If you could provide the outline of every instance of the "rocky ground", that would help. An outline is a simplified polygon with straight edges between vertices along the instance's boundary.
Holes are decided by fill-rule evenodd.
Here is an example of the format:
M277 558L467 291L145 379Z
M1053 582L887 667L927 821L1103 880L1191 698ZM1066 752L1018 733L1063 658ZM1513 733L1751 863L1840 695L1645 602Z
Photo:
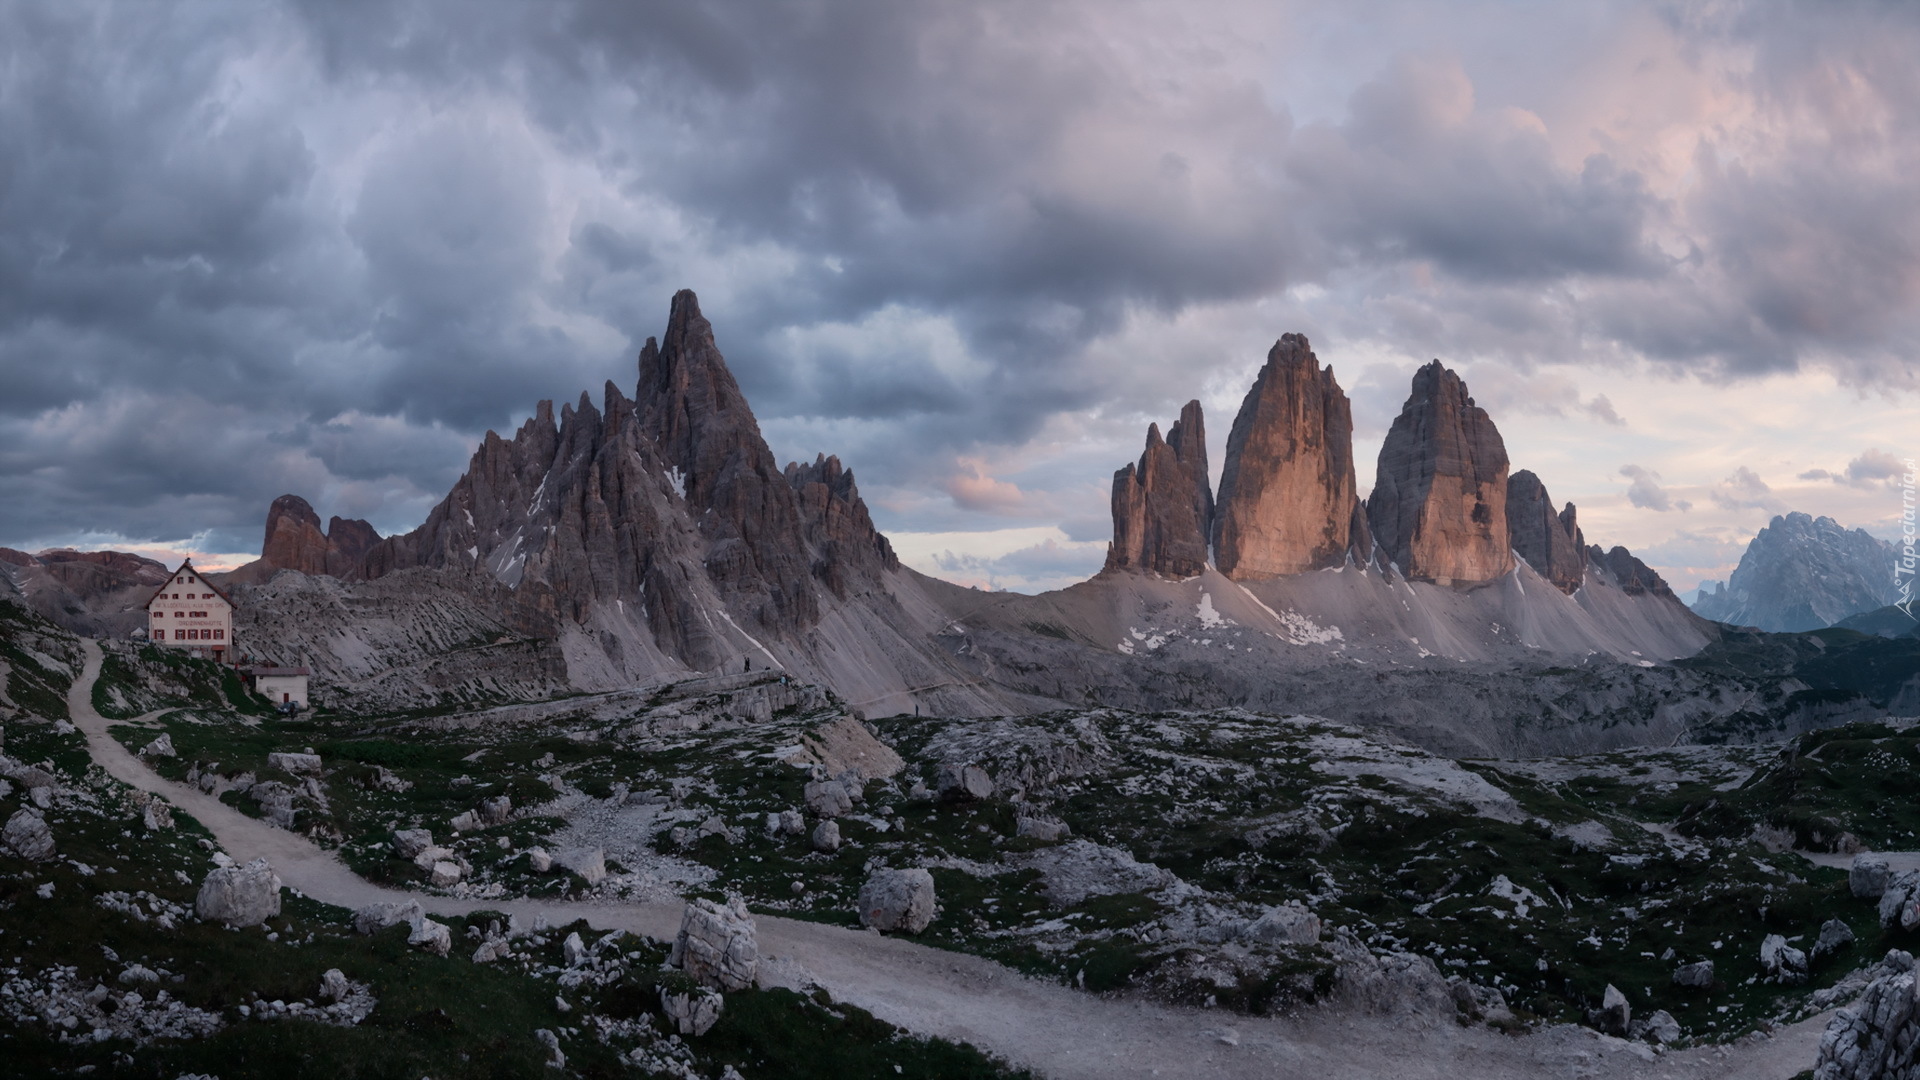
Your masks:
M666 965L668 944L631 934L596 932L583 921L554 925L477 903L412 924L356 925L355 911L284 889L270 867L236 863L213 833L179 805L119 781L93 762L65 698L85 664L78 641L1 603L0 734L0 1054L9 1075L248 1076L272 1075L525 1077L564 1060L568 1075L759 1076L867 1075L996 1076L1019 1074L965 1046L913 1036L810 987L805 993L777 981L728 998L726 1020L693 1042L674 1027L663 1002L684 977ZM222 701L222 679L210 665L120 653L120 677L94 682L94 699L132 706L140 694L175 698L161 728L263 731L261 718ZM315 778L322 803L336 776L328 769ZM229 786L221 793L234 802L255 789ZM163 739L146 760L169 760Z
M334 850L365 884L413 892L446 930L448 957L415 919L363 937L350 911L289 894L280 912L239 933L199 921L201 884L226 856L197 820L92 768L62 699L85 662L75 639L22 617L5 636L8 779L0 816L44 820L49 856L30 820L9 828L0 862L0 938L21 958L4 967L5 1033L31 1062L252 1075L264 1061L326 1060L341 1074L490 1075L546 1061L545 1030L576 1072L804 1075L777 1047L807 1047L808 1061L894 1062L931 1075L989 1075L1002 1066L953 1043L907 1039L847 1004L783 989L775 961L765 989L733 994L710 1032L668 1037L698 1005L662 940L608 938L585 925L536 929L526 903L565 913L735 896L757 918L850 928L869 922L937 948L994 961L1078 999L1192 1010L1217 1047L1253 1046L1274 1014L1305 1030L1381 1021L1470 1055L1500 1044L1458 1043L1451 1031L1513 1031L1536 1060L1569 1024L1620 1034L1600 1055L1634 1066L1690 1045L1752 1052L1753 1040L1886 984L1915 936L1830 864L1859 848L1915 848L1920 815L1902 793L1920 756L1911 728L1861 725L1811 734L1783 747L1688 747L1521 761L1447 759L1316 718L1208 711L1149 714L1094 709L1010 719L854 721L825 693L763 674L477 713L275 716L246 701L211 665L109 647L88 698L129 756L255 827ZM910 1025L925 1020L894 991L867 1006Z

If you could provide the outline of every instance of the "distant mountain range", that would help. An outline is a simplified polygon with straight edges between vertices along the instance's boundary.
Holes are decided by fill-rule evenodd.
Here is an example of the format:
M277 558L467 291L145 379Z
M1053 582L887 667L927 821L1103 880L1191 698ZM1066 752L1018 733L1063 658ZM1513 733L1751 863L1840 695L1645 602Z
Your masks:
M1429 745L1470 752L1611 744L1675 736L1715 711L1775 708L1735 692L1701 706L1702 676L1656 664L1696 654L1720 632L1681 603L1658 575L1624 548L1588 545L1571 504L1555 508L1540 477L1511 467L1497 427L1457 375L1436 361L1421 368L1380 452L1371 496L1358 499L1348 399L1300 334L1277 341L1233 422L1219 492L1210 490L1202 409L1190 402L1165 437L1152 425L1142 454L1113 477L1114 538L1104 570L1088 581L1038 597L961 588L903 567L871 519L850 471L832 456L778 467L691 291L674 296L665 334L645 344L632 397L614 384L557 411L545 401L510 439L489 432L449 494L414 531L382 538L367 523L336 518L325 527L306 501L288 494L269 507L261 559L228 575L241 607L238 637L257 654L311 664L333 702L379 710L614 691L701 675L775 669L823 686L866 714L991 715L1100 704L1142 709L1242 706L1266 712L1308 712L1386 727ZM52 571L14 568L11 583Z
M1897 596L1892 546L1860 529L1848 530L1830 518L1795 512L1773 518L1751 541L1728 582L1703 582L1691 607L1698 615L1724 623L1778 632L1806 631L1839 624L1848 617L1892 604Z

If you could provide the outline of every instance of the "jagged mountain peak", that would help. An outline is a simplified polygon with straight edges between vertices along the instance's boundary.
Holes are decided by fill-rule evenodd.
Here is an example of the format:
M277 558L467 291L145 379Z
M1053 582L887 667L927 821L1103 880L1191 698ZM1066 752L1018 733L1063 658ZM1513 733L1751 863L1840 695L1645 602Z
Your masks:
M1150 424L1139 463L1129 463L1114 474L1111 499L1115 537L1108 551L1105 570L1139 570L1174 577L1190 577L1206 568L1213 504L1207 465L1203 413L1198 400L1188 402L1164 439L1156 422Z
M1508 479L1506 511L1511 542L1514 552L1544 578L1569 595L1577 591L1583 581L1588 560L1584 538L1577 524L1577 510L1570 501L1557 515L1543 482L1531 470L1519 470Z
M1322 369L1305 334L1287 333L1276 341L1242 404L1229 435L1212 532L1214 559L1221 572L1237 580L1256 580L1338 566L1355 553L1364 562L1370 543L1354 529L1356 494L1350 403L1328 367Z
M608 380L598 406L588 391L559 407L542 400L510 441L488 431L459 481L418 530L377 544L343 576L379 577L413 567L465 571L489 588L505 587L507 621L528 633L556 637L570 624L595 625L614 669L656 668L659 653L703 670L742 650L766 652L761 640L790 641L818 622L826 594L844 598L900 566L891 546L875 529L849 469L824 455L812 465L779 469L691 291L675 295L665 337L646 341L634 398Z
M261 560L271 570L292 569L308 574L350 575L356 572L362 558L380 539L378 532L366 521L332 516L326 531L322 532L318 515L304 498L293 494L284 494L273 501L267 514Z
M1772 631L1799 631L1826 627L1859 612L1870 611L1893 602L1897 593L1892 546L1861 529L1849 530L1830 517L1794 512L1775 516L1753 537L1724 588L1700 594L1693 609L1705 618Z
M1420 368L1413 376L1410 395L1392 424L1380 451L1375 486L1367 502L1367 518L1382 557L1409 578L1470 585L1502 577L1514 567L1506 507L1509 462L1503 441L1487 412L1475 404L1463 379L1436 359Z

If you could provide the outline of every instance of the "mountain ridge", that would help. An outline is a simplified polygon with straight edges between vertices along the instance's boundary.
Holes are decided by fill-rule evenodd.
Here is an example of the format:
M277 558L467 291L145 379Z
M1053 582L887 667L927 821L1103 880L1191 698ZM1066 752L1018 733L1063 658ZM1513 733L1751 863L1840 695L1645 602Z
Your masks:
M371 543L356 564L313 572L321 533L307 504L278 501L280 522L299 516L298 543L281 545L243 572L241 632L265 654L311 664L322 683L369 708L533 699L567 691L595 693L730 672L775 671L828 687L850 707L868 713L1009 714L1105 700L1158 709L1188 702L1268 708L1349 685L1356 666L1402 667L1422 690L1372 719L1477 747L1515 736L1519 713L1478 735L1450 734L1472 710L1451 664L1494 678L1565 660L1637 668L1696 652L1712 634L1631 554L1580 550L1570 506L1531 562L1507 545L1509 476L1497 429L1437 360L1415 376L1406 434L1381 456L1408 494L1406 505L1354 495L1350 413L1343 390L1298 333L1279 339L1237 420L1226 467L1236 483L1215 502L1206 475L1203 410L1190 401L1165 439L1151 426L1142 457L1114 474L1115 541L1103 572L1068 589L1033 597L968 590L902 567L837 457L778 467L691 291L674 296L665 333L641 348L633 396L614 383L557 408L543 401L509 438L487 432L461 476L418 528ZM1373 507L1394 532L1411 574L1373 542ZM1216 568L1207 540L1237 544L1232 573ZM1472 573L1443 574L1453 544ZM1566 559L1580 551L1579 581L1570 591Z

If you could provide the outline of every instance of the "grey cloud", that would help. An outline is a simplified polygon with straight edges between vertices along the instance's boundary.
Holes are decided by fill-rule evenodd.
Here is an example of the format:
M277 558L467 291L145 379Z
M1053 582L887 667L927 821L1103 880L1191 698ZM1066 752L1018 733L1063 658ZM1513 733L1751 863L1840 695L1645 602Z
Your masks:
M1404 56L1387 74L1355 91L1346 123L1303 127L1288 154L1287 168L1321 214L1318 226L1354 259L1426 259L1461 277L1500 281L1531 280L1568 274L1651 275L1661 268L1643 233L1655 204L1639 176L1599 154L1589 158L1577 174L1567 174L1554 163L1544 134L1475 111L1472 84L1455 60L1431 55Z
M1099 569L1105 558L1104 551L1098 548L1063 545L1051 540L994 558L956 554L949 551L935 557L934 561L940 570L958 580L999 589L1011 588L1027 591L1043 588L1059 588L1090 576Z
M1890 483L1907 472L1907 464L1889 452L1875 448L1869 448L1858 457L1849 462L1846 469L1846 481L1857 486L1872 486L1878 483Z
M1864 488L1879 486L1892 487L1907 471L1906 462L1893 454L1875 447L1870 447L1849 462L1843 471L1837 472L1816 468L1799 474L1797 478L1805 480L1827 480L1834 483Z
M1606 395L1600 394L1582 404L1581 408L1587 413L1604 422L1616 426L1625 426L1626 422L1617 412L1611 402Z
M1751 508L1779 512L1786 510L1785 504L1775 497L1770 486L1747 466L1738 466L1733 473L1711 489L1709 495L1714 502L1725 509L1734 510Z
M1691 503L1685 500L1675 500L1659 483L1659 474L1636 464L1628 464L1619 468L1619 474L1632 480L1627 492L1628 500L1633 506L1658 512L1686 511L1691 509Z
M1153 5L653 2L521 4L425 1L206 8L17 3L0 11L0 147L0 453L5 542L92 530L141 537L254 532L265 501L284 490L400 528L445 486L484 427L509 428L541 397L569 398L609 376L630 385L638 341L659 330L673 288L699 288L728 357L769 430L850 461L868 491L900 496L917 527L1070 513L1073 537L1095 537L1104 478L1138 449L1129 429L1107 462L1088 449L1051 476L1021 476L1026 501L954 480L959 460L1022 446L1060 415L1167 414L1289 329L1477 366L1509 366L1541 388L1537 407L1612 425L1621 418L1606 394L1560 393L1540 371L1648 356L1723 378L1820 362L1855 380L1913 381L1920 215L1907 184L1916 170L1912 14L1738 6L1675 22L1691 48L1755 48L1752 87L1782 144L1704 147L1694 193L1663 203L1621 153L1560 164L1539 134L1482 91L1492 60L1413 51L1408 38L1374 42L1346 82L1314 91L1346 109L1298 128L1262 65L1218 50L1242 14L1231 6L1195 15L1191 34ZM1230 308L1274 322L1253 336L1182 334L1135 349L1129 323ZM162 453L120 401L219 429ZM1398 410L1406 370L1353 390L1361 419ZM1863 89L1866 111L1819 81L1825 71ZM61 414L129 428L104 442ZM1325 288L1324 302L1297 304L1283 290L1305 282ZM1343 10L1298 13L1347 25Z

